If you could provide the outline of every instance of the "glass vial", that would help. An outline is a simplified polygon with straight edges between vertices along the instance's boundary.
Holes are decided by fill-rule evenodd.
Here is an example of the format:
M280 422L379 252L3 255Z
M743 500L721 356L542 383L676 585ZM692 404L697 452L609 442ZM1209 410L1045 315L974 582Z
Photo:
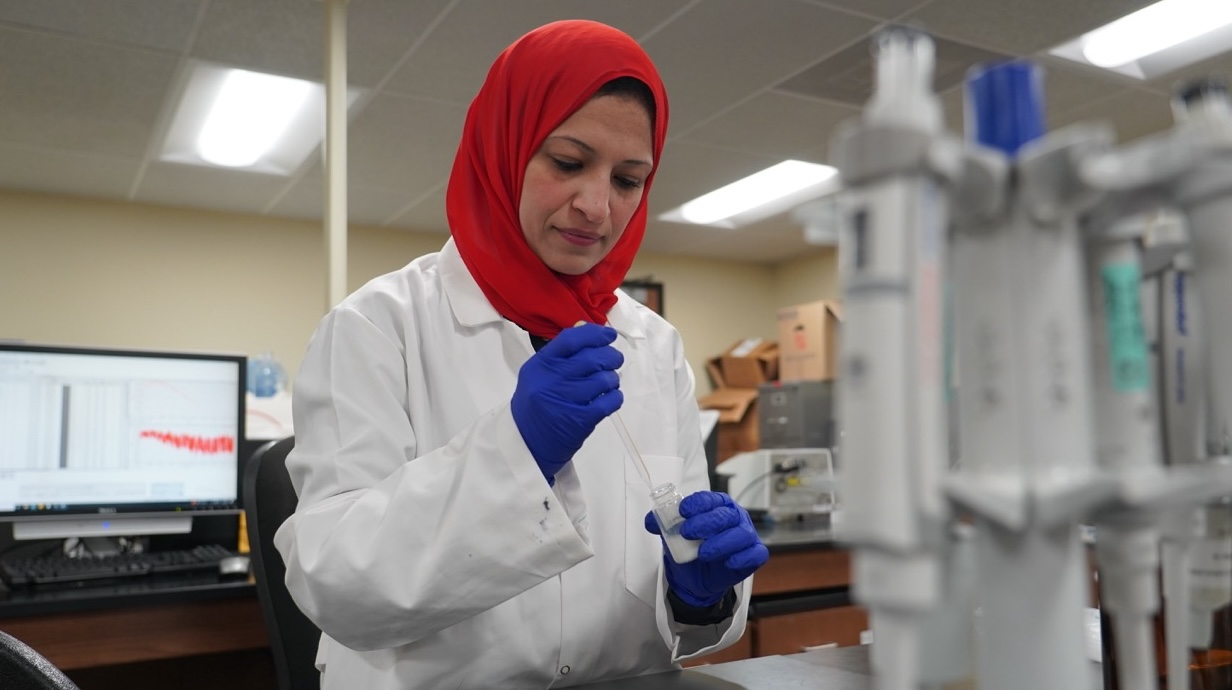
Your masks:
M673 561L679 564L690 562L698 557L700 541L685 538L679 533L684 519L679 512L679 505L683 498L673 483L666 483L654 488L650 495L654 506L653 511L661 532Z

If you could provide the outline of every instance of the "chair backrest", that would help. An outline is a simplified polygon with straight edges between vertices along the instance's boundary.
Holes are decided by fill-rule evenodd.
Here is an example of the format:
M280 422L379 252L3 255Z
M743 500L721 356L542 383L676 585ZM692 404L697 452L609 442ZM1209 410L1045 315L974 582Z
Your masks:
M252 566L255 577L260 605L270 643L280 690L319 690L321 677L314 664L321 633L296 605L285 586L285 564L274 545L274 535L282 523L294 512L298 500L285 465L286 458L294 445L294 437L268 442L256 450L244 469L243 497Z
M79 690L77 685L42 655L21 641L4 632L0 632L0 688L7 690Z

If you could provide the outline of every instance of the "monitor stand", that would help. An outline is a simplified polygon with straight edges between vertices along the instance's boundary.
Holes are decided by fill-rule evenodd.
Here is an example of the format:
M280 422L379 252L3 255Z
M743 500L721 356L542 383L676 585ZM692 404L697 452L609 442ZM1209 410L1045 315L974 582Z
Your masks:
M163 534L184 534L192 531L192 515L164 515L124 516L112 515L34 520L22 520L13 523L13 540L28 540L131 536L145 536Z

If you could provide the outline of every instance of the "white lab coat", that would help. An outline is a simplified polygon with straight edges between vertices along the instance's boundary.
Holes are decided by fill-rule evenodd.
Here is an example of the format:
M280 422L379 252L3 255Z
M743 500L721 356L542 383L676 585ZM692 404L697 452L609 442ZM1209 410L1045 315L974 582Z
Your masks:
M714 626L682 626L673 620L665 598L661 541L643 529L650 491L627 455L611 420L604 420L549 488L520 435L509 410L518 370L534 352L526 332L497 314L468 273L451 238L440 253L421 257L397 272L376 278L331 311L316 331L293 388L296 444L287 464L301 500L296 513L278 530L275 541L287 564L287 585L300 607L325 632L318 655L325 690L440 688L546 688L672 669L675 662L729 645L743 634L751 578L737 587L738 605L734 618ZM674 481L684 495L708 488L693 381L677 331L662 319L622 293L608 316L625 359L621 372L624 403L621 414L657 482Z

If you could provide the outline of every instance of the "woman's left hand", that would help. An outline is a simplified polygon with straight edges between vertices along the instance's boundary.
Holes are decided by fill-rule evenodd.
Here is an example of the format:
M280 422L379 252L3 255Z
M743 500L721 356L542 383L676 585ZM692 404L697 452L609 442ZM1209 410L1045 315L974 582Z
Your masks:
M768 549L761 541L746 510L734 502L728 494L701 490L681 500L679 511L684 520L680 534L687 539L701 540L698 559L684 564L675 563L665 549L666 578L671 589L684 603L698 607L709 607L720 601L727 591L748 577L768 560ZM652 511L645 516L645 529L654 534L661 534Z

